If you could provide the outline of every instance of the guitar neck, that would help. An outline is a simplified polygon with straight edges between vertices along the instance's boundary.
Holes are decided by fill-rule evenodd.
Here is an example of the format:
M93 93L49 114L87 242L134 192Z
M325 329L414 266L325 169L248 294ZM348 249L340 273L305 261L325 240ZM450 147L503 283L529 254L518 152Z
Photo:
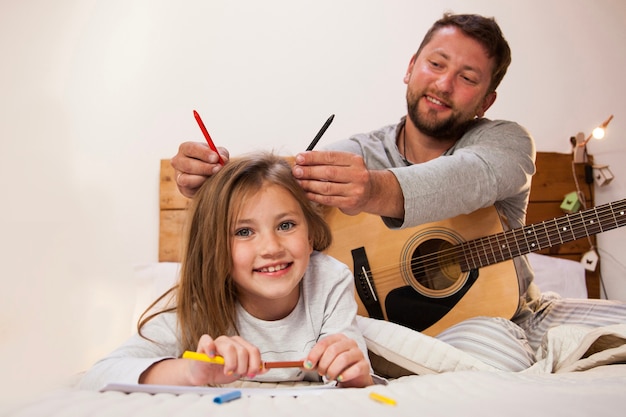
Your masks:
M615 202L609 203L554 219L465 242L459 245L459 250L456 254L463 271L487 266L523 255L610 230L626 225L626 198Z

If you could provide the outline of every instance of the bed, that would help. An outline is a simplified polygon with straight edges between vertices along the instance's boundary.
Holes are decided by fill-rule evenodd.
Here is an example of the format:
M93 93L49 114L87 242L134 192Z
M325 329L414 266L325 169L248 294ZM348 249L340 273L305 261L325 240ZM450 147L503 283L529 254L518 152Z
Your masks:
M388 378L388 384L358 389L340 389L298 384L264 384L249 382L239 384L241 399L218 405L212 399L221 392L207 388L175 390L165 387L109 386L99 391L83 390L72 384L44 395L9 412L10 416L183 416L336 415L355 413L365 416L393 413L400 415L465 416L568 415L572 417L594 415L622 415L622 398L626 381L626 329L622 325L591 332L578 332L574 329L557 329L549 334L546 353L536 364L519 371L506 370L493 356L489 346L484 346L478 355L454 347L432 335L421 333L389 321L370 318L367 311L358 319L370 351L375 370ZM176 280L180 251L180 236L188 201L177 193L172 169L167 159L161 162L160 227L159 263L137 266L137 297L133 322L148 303ZM565 195L578 188L585 207L593 206L593 185L586 179L584 166L573 165L570 154L539 153L537 161L538 172L534 179L528 215L529 225L563 215L562 203ZM579 261L595 242L591 236L537 251L529 255L542 291L553 291L565 297L585 298L599 296L599 274L586 270Z

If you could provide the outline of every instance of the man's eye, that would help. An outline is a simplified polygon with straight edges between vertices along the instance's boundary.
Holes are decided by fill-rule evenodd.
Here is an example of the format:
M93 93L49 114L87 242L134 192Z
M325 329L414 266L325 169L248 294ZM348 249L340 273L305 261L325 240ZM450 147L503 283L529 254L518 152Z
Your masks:
M476 82L473 78L466 76L462 76L463 79L468 83L473 84L477 84L477 80Z
M295 226L295 223L290 221L286 222L284 222L279 225L279 229L284 231L285 230L289 230Z
M251 235L251 230L246 228L244 228L236 231L235 234L237 236L243 237L247 237Z

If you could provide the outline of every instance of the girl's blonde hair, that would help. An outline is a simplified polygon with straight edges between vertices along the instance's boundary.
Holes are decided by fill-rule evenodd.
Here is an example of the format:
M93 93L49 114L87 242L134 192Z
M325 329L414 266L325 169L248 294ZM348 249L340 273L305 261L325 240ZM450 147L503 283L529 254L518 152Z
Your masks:
M332 240L330 228L323 218L320 207L309 201L291 172L291 167L287 160L272 153L260 153L230 160L218 173L209 178L197 192L190 208L179 283L160 297L142 316L138 325L139 334L147 321L166 311L176 311L182 339L180 343L183 350L195 350L199 339L205 333L213 337L237 334L236 317L237 291L232 278L231 229L244 203L266 184L279 185L289 192L302 208L308 226L309 238L314 250L322 251L329 247ZM152 314L148 314L155 304L175 292L175 305Z

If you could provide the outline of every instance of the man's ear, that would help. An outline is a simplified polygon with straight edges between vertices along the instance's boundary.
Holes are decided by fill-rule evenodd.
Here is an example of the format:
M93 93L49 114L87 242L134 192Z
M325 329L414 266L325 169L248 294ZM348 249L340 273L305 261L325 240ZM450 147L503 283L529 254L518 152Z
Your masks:
M487 110L492 106L495 101L497 97L497 93L495 91L486 95L481 105L477 111L476 117L482 118Z
M411 59L405 75L403 81L406 84L408 84L410 80L411 75L417 56L417 54L414 54Z

